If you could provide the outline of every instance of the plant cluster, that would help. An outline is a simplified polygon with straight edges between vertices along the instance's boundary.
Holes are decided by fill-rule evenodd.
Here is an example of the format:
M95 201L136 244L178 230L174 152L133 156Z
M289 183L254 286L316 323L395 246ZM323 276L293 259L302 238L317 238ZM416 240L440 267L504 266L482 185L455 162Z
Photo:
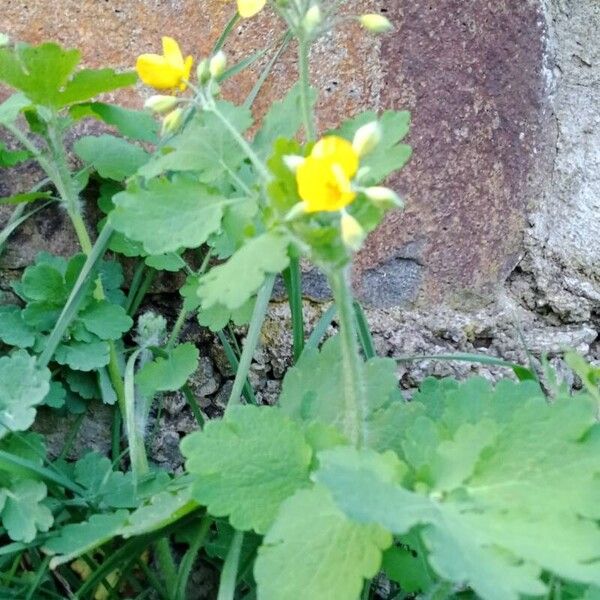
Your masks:
M208 57L184 57L175 39L163 37L163 53L138 56L135 73L78 68L80 53L51 43L34 46L0 39L0 80L15 91L0 107L0 125L15 145L0 145L0 168L35 160L46 176L34 189L0 200L15 209L0 235L0 252L11 234L41 207L67 214L82 251L69 259L41 252L12 287L13 299L0 307L0 595L4 598L186 598L193 566L201 560L219 572L218 600L320 600L477 597L492 600L538 597L590 600L600 595L600 442L598 372L575 355L568 357L585 386L575 395L555 384L549 394L531 369L505 363L515 373L495 385L477 377L464 382L428 379L409 403L399 392L394 359L376 356L364 313L352 295L348 271L354 254L388 211L403 204L384 181L410 160L408 112L362 113L317 136L314 117L316 94L308 79L311 43L335 26L348 26L337 1L277 0L271 6L288 26L278 45L229 66L223 48L237 21L261 11L266 0L238 0L238 10ZM292 320L294 365L287 371L276 406L258 406L247 378L277 274L286 284ZM31 431L37 408L83 415L92 399L115 406L111 457L94 452L67 461L80 416L59 455L48 455L43 436ZM198 368L199 349L178 339L184 323L193 317L219 335L237 372L223 417L210 420L201 412L188 381ZM181 440L185 472L176 476L152 466L145 449L151 408L168 392L182 392L198 422L198 430ZM251 107L276 58L291 44L298 47L299 80L254 128ZM335 302L310 333L303 322L301 258L312 262L327 276ZM140 307L158 271L183 272L180 313L174 324ZM269 51L275 56L244 103L237 105L221 98L220 85ZM161 94L150 96L143 112L96 100L97 95L135 84L138 77ZM65 147L65 138L82 118L101 121L111 133L79 137L73 145L76 168ZM357 16L366 31L376 35L392 28L383 15ZM242 351L236 354L228 324L248 325ZM84 217L85 198L95 199L100 217L92 230ZM126 286L122 263L125 257L136 265ZM339 332L325 341L324 334L333 320Z

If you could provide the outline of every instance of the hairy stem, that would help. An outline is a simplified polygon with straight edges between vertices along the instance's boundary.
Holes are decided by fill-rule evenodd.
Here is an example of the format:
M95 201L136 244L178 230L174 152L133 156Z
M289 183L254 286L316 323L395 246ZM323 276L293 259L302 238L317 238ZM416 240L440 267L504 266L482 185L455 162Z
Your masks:
M262 178L266 181L270 180L270 175L268 169L246 140L220 111L213 101L208 109L214 113L235 140L240 147L244 152Z
M316 130L313 112L311 107L310 94L310 84L309 61L310 43L300 38L298 49L299 78L301 87L301 108L304 124L305 134L308 141L313 141L316 137Z
M343 420L345 433L353 445L361 446L364 442L364 423L367 412L366 393L364 381L364 366L359 354L357 339L356 321L353 306L352 294L348 279L348 269L336 269L330 273L329 279L338 313L341 342L342 362L342 390L345 408Z

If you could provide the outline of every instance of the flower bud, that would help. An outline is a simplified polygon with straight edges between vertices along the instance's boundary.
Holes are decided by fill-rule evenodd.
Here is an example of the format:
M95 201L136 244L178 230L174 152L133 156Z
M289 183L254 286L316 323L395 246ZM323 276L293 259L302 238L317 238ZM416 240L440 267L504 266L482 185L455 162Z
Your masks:
M283 161L289 171L295 174L298 168L304 163L305 159L304 157L296 155L283 155Z
M169 111L176 107L179 101L176 97L165 95L153 95L147 99L144 103L144 108L148 109L156 113L164 113Z
M393 25L391 23L385 16L374 13L361 15L358 20L362 26L370 32L378 34L387 32L393 29Z
M157 346L161 345L166 333L167 325L165 318L151 311L142 314L140 317L139 316L134 338L138 345L143 347L152 346Z
M374 150L381 140L382 134L380 125L377 121L373 121L359 128L355 133L352 145L359 157L362 157Z
M220 50L210 59L209 68L210 75L215 79L219 78L224 72L227 64L227 60L226 56L224 52Z
M9 45L10 41L10 40L9 36L3 33L0 33L0 48L5 46Z
M302 26L307 33L310 33L321 23L322 19L321 11L319 5L313 4L306 13L302 22Z
M209 64L207 59L203 59L198 65L196 73L197 73L197 77L198 81L201 85L206 84L210 80L211 76L209 68Z
M184 111L180 108L177 108L171 112L164 117L162 125L162 135L175 133L179 128L182 124Z
M395 191L389 188L380 186L375 186L364 189L363 191L369 200L375 204L384 207L395 207L402 208L404 207L404 203L396 193Z
M342 239L345 246L351 250L356 251L360 248L366 236L366 234L363 228L357 220L352 216L343 211L340 222Z

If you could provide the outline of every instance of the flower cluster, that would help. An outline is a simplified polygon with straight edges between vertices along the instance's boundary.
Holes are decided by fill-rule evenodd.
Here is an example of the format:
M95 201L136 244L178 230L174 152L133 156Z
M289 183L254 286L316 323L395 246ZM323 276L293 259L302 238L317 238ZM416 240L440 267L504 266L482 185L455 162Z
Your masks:
M401 201L393 190L381 186L364 188L359 185L359 175L360 159L374 150L381 139L381 131L378 122L372 122L358 129L352 142L338 136L330 135L321 139L315 144L307 157L286 156L286 165L295 172L298 191L301 201L288 214L289 221L305 214L324 212L340 212L340 227L342 239L347 247L352 250L358 249L366 235L360 223L345 210L356 198L359 193L363 193L372 203L401 206Z

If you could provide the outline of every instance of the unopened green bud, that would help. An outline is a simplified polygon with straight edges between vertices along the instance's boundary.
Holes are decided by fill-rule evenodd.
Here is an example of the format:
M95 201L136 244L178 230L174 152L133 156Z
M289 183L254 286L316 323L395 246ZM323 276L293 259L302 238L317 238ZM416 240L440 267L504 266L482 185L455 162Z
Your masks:
M389 20L385 16L374 13L361 15L358 20L364 28L373 33L379 34L387 32L393 29L393 26Z
M343 211L340 222L342 239L346 247L353 251L357 251L361 246L366 236L366 234L363 228L357 220L352 216Z
M395 207L400 208L404 207L404 203L395 191L389 188L380 186L374 186L364 189L363 191L369 200L375 204L380 205L383 207Z
M362 157L374 150L381 140L382 134L380 125L377 121L373 121L359 128L355 133L352 145L359 157Z
M7 46L10 42L10 40L9 36L3 33L0 33L0 47L4 47Z
M197 77L198 81L201 85L205 84L211 79L211 75L209 68L209 63L207 59L203 59L198 65L196 73L197 73Z
M147 99L144 103L144 108L148 109L156 113L164 113L169 111L176 107L179 101L176 97L165 95L153 95Z
M321 23L322 19L321 11L319 5L315 4L310 7L306 13L302 22L302 26L307 33L312 33L317 26Z
M175 133L180 127L182 123L184 111L180 108L177 108L171 112L164 117L162 125L162 135Z
M224 73L227 63L227 58L224 52L220 50L210 60L209 67L209 71L211 76L216 79L220 77Z

